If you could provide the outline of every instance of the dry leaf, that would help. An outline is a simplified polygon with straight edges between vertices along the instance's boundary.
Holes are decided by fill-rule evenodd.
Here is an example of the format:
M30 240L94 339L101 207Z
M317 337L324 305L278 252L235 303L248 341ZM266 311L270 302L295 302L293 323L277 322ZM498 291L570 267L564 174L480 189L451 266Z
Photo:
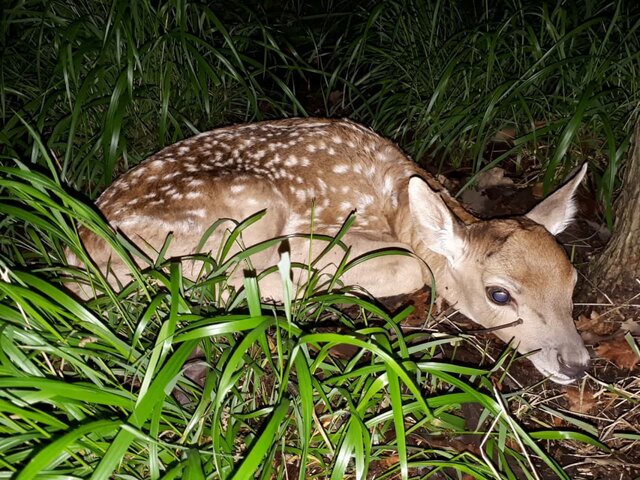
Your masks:
M620 329L625 332L629 332L633 335L640 335L640 324L638 321L631 319L627 319L621 323Z
M632 349L624 337L620 337L615 339L603 342L598 345L595 350L599 357L603 358L610 361L620 368L632 370L640 361L640 358Z
M499 167L495 167L489 170L478 174L476 178L477 178L478 189L483 190L491 187L509 185L513 185L514 183L512 179L508 177L505 177L505 170Z
M576 322L577 329L581 332L589 332L601 336L612 335L617 329L616 323L603 321L600 315L595 311L591 311L589 317L583 314L581 314Z
M494 137L492 139L493 142L510 143L514 140L516 136L516 132L515 128L508 127L502 129L495 133Z
M551 418L551 420L552 424L556 427L560 427L565 425L564 422L564 420L560 417L553 415Z
M572 387L567 387L565 394L571 411L585 414L590 412L596 404L597 402L594 396L594 391L587 389L583 389Z
M343 93L341 90L337 90L331 92L328 99L331 106L335 106L340 104L343 100Z
M543 182L539 182L535 184L534 184L531 191L533 197L537 199L540 199L544 197L544 186Z

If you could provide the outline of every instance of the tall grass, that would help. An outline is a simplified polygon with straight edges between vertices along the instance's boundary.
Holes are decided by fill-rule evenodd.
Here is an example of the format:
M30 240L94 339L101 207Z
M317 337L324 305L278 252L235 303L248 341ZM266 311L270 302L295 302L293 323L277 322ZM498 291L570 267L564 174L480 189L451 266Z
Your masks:
M219 19L218 13L202 3L178 2L159 5L147 2L99 1L74 2L55 1L26 3L19 2L4 11L3 26L5 45L2 66L2 95L3 143L19 154L39 155L30 145L30 137L22 122L26 120L42 133L55 158L61 176L71 185L83 189L91 195L111 182L116 174L168 144L202 130L233 121L260 119L268 111L270 115L301 114L304 110L287 84L273 75L269 65L277 61L287 63L287 58L264 27L257 23L236 26L231 30Z
M455 166L468 165L475 172L511 158L519 164L523 155L542 166L547 190L570 169L589 158L605 206L608 222L612 220L611 202L616 186L616 175L626 150L639 99L640 12L634 3L589 1L576 3L503 2L491 8L483 3L430 2L389 0L382 2L371 12L360 12L361 21L356 22L358 38L344 47L334 68L355 89L346 89L355 115L373 125L376 130L396 139L418 159L428 154ZM506 153L495 159L486 158L487 147L504 129L515 134Z

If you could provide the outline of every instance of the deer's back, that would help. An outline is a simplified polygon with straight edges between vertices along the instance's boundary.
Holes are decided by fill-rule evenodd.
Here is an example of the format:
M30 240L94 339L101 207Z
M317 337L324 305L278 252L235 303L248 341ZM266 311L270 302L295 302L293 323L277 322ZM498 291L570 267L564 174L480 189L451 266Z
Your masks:
M398 207L399 195L405 188L408 177L417 173L416 167L395 145L361 126L346 120L306 119L290 119L227 127L203 133L165 148L122 176L99 197L97 205L112 224L127 229L138 218L155 219L171 225L180 223L209 224L219 218L228 217L240 220L252 213L265 208L284 209L291 223L303 227L313 214L316 227L340 224L352 210L358 211L358 227L389 230L388 216Z

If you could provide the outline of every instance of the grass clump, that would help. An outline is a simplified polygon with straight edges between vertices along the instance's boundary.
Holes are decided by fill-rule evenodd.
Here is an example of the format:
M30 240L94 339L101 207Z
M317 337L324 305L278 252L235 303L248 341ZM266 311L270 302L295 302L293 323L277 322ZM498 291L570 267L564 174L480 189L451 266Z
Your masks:
M616 175L627 148L640 91L636 68L640 47L637 33L639 13L631 3L590 1L579 3L500 2L491 8L484 3L427 2L390 0L382 2L373 10L359 12L357 39L345 45L334 66L336 77L347 80L346 96L355 115L380 132L396 139L419 160L428 154L443 163L470 167L474 173L510 159L525 170L534 165L542 165L547 192L556 178L563 178L568 170L588 159L593 165L601 195L607 208L607 221L612 222L611 202L616 186ZM507 152L494 158L487 155L490 146L497 141L508 143Z
M522 171L542 168L547 191L572 168L586 159L591 163L607 222L613 224L612 204L638 103L639 84L637 76L639 12L631 2L591 0L579 4L502 1L498 4L385 0L378 2L250 2L217 8L191 2L156 4L111 1L18 3L5 10L2 25L5 43L2 66L1 113L4 124L2 142L13 154L38 157L22 118L42 133L66 182L93 197L120 172L168 144L197 132L231 122L307 114L354 117L392 138L419 161L428 155L440 165L462 166L476 172L509 161ZM495 141L504 143L500 155L489 154Z
M279 116L304 112L289 87L272 73L270 64L283 59L284 54L270 37L269 31L256 22L230 30L214 10L202 3L186 2L155 4L144 2L43 2L18 2L3 11L2 29L5 42L2 65L2 94L3 144L19 156L32 154L37 162L37 150L31 150L30 135L23 121L33 124L54 154L58 170L67 183L92 195L111 182L115 175L169 143L220 124L261 118L265 110Z

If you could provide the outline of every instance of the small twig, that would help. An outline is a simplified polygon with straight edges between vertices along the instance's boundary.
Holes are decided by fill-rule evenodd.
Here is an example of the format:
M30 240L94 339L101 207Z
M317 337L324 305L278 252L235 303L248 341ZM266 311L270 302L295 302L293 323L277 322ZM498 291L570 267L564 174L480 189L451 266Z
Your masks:
M485 448L486 443L490 436L492 432L495 428L500 419L502 412L500 412L493 421L491 425L490 425L479 446L480 451L481 455L484 460L486 465L490 468L495 477L496 478L500 478L500 475L493 464L492 460L488 457Z
M612 304L606 303L575 303L574 306L593 307L612 307ZM629 304L621 303L623 304L617 305L611 310L618 308L625 308L629 307L640 308L640 304Z
M526 459L531 469L530 473L532 473L536 480L540 480L540 477L533 462L532 461L528 452L518 433L514 420L511 416L504 400L494 382L493 387L494 396L501 408L499 416L502 415L511 429L519 446L523 455Z
M523 319L519 318L512 322L505 324L493 327L479 329L467 330L462 333L473 334L490 333L499 330L519 325L523 323Z

